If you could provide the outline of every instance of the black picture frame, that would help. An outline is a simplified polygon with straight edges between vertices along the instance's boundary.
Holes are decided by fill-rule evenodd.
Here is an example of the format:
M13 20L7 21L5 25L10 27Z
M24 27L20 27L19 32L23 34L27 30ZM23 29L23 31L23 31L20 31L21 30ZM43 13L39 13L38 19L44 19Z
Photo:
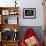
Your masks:
M36 17L36 8L23 8L23 18L26 19L35 19Z

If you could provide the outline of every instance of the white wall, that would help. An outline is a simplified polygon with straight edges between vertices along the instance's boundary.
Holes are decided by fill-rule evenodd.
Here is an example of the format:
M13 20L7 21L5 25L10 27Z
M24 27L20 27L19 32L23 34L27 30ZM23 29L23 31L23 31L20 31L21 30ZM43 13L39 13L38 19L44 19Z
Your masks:
M0 6L3 7L7 7L14 6L15 5L14 1L16 0L0 0Z
M23 0L19 1L21 3L20 14L20 25L23 25L26 26L24 25L29 26L42 26L43 24L43 11L42 0L26 0L22 1ZM23 19L23 8L36 8L36 19Z
M18 4L19 8L20 6L19 11L19 16L20 14L19 19L19 24L22 26L43 26L43 11L42 0L17 0ZM23 19L23 8L36 8L36 19ZM16 0L8 0L10 1L6 0L0 0L0 6L4 7L5 5L5 7L10 6L15 6L15 5L14 1Z

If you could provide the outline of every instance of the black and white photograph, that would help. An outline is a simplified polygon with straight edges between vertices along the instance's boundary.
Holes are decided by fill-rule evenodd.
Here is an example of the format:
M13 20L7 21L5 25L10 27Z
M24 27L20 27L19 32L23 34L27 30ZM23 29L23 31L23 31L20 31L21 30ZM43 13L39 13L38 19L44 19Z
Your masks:
M24 8L23 11L23 18L28 19L35 19L36 17L36 8Z

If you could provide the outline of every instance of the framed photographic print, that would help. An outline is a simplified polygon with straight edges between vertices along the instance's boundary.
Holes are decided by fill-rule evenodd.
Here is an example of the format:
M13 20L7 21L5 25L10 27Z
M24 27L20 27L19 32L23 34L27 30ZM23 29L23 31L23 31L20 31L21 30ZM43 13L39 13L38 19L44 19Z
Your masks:
M2 15L9 15L9 10L2 10Z
M28 19L35 19L36 17L36 8L24 8L23 11L23 18Z

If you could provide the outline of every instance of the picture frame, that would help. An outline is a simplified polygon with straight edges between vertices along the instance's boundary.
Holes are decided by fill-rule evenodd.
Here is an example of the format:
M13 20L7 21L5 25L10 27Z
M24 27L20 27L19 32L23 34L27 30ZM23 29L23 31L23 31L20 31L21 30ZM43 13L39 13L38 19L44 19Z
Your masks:
M36 17L36 8L23 8L23 18L26 19L35 19Z
M2 10L2 15L9 15L9 10Z
M19 13L15 10L10 10L9 13L11 15L17 15Z

